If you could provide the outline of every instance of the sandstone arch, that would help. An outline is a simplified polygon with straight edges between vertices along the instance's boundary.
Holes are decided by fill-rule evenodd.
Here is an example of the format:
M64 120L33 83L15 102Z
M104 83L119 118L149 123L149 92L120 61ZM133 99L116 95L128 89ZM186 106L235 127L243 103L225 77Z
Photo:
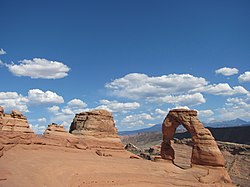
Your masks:
M174 150L171 145L171 141L173 138L177 127L181 124L185 127L192 137L193 145L191 160L191 164L203 165L214 166L224 166L224 158L218 147L216 142L210 131L206 128L202 124L197 117L197 111L193 110L181 109L174 109L170 110L164 121L162 125L163 140L161 148L161 158L174 161L175 156L174 154Z

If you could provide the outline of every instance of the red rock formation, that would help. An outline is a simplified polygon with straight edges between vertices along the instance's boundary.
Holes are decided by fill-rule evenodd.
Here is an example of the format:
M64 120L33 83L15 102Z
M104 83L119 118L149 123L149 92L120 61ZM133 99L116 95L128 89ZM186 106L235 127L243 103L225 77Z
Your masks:
M19 133L17 132L24 133L33 133L33 132L30 128L26 118L21 112L14 110L13 110L11 114L5 114L4 111L3 107L0 107L0 130L6 132L14 132Z
M161 155L163 159L172 160L173 162L175 157L174 154L174 149L172 148L170 140L172 140L177 127L182 124L192 136L193 146L191 161L192 164L202 165L215 166L224 166L224 158L218 147L214 138L208 129L204 127L197 117L197 111L193 110L181 109L174 109L169 112L162 125L163 140L161 148Z
M4 112L4 108L0 106L0 157L2 156L4 151L11 148L12 147L17 144L32 144L32 139L36 138L34 133L30 127L25 116L20 112L15 110L13 110L11 114L5 114Z
M78 137L74 135L67 132L64 128L64 126L53 123L49 125L48 126L46 130L45 129L44 135L39 138L36 139L35 144L39 144L51 146L65 147L70 148L84 149L84 150L88 148L84 141L83 141Z
M13 110L11 114L5 114L3 107L0 107L0 155L2 155L5 150L10 148L18 144L23 144L28 145L28 144L53 146L69 148L84 149L99 148L120 150L124 150L123 145L120 140L117 133L112 115L112 114L104 110L94 110L94 111L77 114L71 126L72 133L67 133L63 126L55 124L50 124L45 131L43 136L38 136L34 134L28 123L26 118L23 114L18 111Z
M117 130L111 113L105 110L92 110L94 111L84 112L80 113L76 115L70 127L70 133L74 134L83 139L86 144L90 147L98 147L114 149L123 149L123 144L122 144L120 139L118 136Z
M72 134L68 133L65 129L63 125L60 125L53 123L49 125L48 126L44 133L44 136L48 137L49 136L63 136L72 137Z

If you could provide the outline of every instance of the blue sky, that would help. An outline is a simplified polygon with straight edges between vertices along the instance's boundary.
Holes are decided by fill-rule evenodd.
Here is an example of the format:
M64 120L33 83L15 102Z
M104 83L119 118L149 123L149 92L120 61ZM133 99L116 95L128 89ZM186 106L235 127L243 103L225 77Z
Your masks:
M52 122L62 124L68 128L75 114L80 112L97 108L102 108L112 111L119 130L130 130L148 127L154 124L162 122L169 109L177 107L186 107L198 110L200 119L204 121L218 121L239 118L250 121L250 6L250 0L215 0L203 1L197 0L157 1L135 0L120 1L114 0L100 1L36 1L0 0L0 75L1 79L0 98L0 103L8 113L13 109L21 110L27 117L34 130L41 133L48 124Z

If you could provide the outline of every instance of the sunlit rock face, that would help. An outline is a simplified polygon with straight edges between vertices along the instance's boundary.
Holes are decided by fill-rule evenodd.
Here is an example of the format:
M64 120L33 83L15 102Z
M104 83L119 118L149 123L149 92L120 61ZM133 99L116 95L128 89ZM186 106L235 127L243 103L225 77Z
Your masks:
M0 130L4 132L21 133L33 133L33 132L29 125L26 117L20 112L16 110L12 110L12 113L10 114L5 114L4 112L4 108L2 107L0 107Z
M0 106L0 157L3 156L4 151L9 149L14 146L18 144L23 144L27 145L31 144L33 140L36 136L32 130L29 125L26 117L20 112L16 110L12 110L11 114L7 114L4 112L4 108Z
M75 117L72 122L70 128L70 133L71 133L80 137L84 138L86 143L91 147L95 145L98 147L119 149L123 149L123 145L121 142L120 138L118 137L118 133L111 113L105 110L92 110L94 111L83 112L75 115Z

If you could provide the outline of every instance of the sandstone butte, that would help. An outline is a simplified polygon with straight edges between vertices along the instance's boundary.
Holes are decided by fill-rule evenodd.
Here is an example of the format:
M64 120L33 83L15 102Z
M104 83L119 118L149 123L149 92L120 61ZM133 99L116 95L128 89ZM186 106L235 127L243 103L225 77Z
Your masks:
M120 186L127 187L134 186L145 187L188 186L201 187L234 186L227 172L223 166L223 159L215 144L211 134L198 122L194 111L170 111L163 124L163 139L162 158L155 157L155 162L141 159L129 152L125 151L117 133L112 115L110 112L103 110L97 110L76 114L70 128L70 133L66 132L63 126L55 124L50 124L43 135L36 135L30 128L26 118L19 111L14 111L10 114L5 114L4 109L0 106L0 187L45 187L53 187L58 186L62 187L107 186ZM174 160L174 154L169 141L173 133L168 133L167 128L172 132L178 123L184 125L193 136L194 145L192 159L192 167L188 169L182 169L173 164Z

